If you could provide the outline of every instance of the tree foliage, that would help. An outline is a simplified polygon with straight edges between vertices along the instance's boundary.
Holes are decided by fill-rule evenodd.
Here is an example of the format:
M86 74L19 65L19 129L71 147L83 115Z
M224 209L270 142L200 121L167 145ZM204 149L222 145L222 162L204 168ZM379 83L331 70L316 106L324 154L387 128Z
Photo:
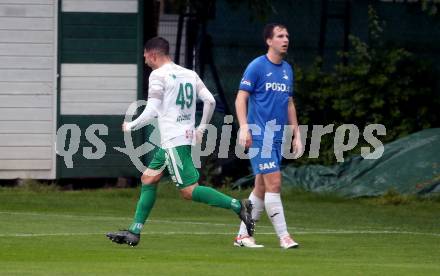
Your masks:
M440 0L420 0L421 6L423 11L427 13L431 16L435 16L439 14L440 4Z
M356 124L362 130L365 125L374 123L386 125L387 133L386 137L380 137L383 142L388 142L422 129L440 126L440 115L438 110L440 106L437 77L432 66L418 58L403 48L387 47L382 40L383 25L373 8L369 7L369 43L365 42L354 36L350 36L351 48L348 52L339 54L348 58L349 63L345 65L341 62L334 67L331 72L322 71L319 58L312 67L306 70L296 67L297 83L297 93L299 116L301 123L310 125L335 123L335 127L342 124ZM318 162L328 164L335 162L331 140L322 145L323 156ZM358 146L354 152L360 151ZM305 159L304 162L311 163Z

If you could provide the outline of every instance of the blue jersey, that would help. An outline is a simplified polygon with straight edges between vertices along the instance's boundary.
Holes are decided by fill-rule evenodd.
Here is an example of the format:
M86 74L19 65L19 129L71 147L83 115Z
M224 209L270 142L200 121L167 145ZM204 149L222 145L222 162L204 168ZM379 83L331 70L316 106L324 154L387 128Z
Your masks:
M287 62L283 61L279 64L274 64L264 55L253 60L246 69L240 84L239 89L250 93L248 104L248 124L256 124L261 130L260 135L251 129L252 137L255 140L263 140L265 131L274 131L274 135L273 139L276 141L282 141L284 126L288 124L288 98L293 96L294 73L291 67Z

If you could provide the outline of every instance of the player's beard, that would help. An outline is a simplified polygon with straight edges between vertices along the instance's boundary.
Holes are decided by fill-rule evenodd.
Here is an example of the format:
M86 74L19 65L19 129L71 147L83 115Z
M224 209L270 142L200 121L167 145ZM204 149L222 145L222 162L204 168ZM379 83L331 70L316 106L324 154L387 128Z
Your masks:
M284 52L280 51L279 54L282 58L285 58L288 54L287 50Z
M282 58L285 58L287 56L288 52L288 47L284 48L284 47L280 49L279 54ZM285 50L285 51L282 50L286 49Z

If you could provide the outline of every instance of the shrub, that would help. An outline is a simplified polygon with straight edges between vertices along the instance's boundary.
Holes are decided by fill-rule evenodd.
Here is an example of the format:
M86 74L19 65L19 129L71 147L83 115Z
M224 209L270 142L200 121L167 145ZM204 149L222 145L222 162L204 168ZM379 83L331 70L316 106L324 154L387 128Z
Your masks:
M354 36L350 36L351 47L348 52L338 53L342 57L347 58L349 62L336 64L329 73L321 69L322 61L318 58L313 66L306 70L296 67L297 103L298 115L301 124L315 125L320 124L335 124L335 129L338 125L355 123L362 131L365 125L374 123L386 125L387 135L379 139L385 143L423 129L440 126L440 114L436 111L440 105L437 81L437 75L432 65L419 59L405 49L387 45L381 39L384 23L380 21L373 8L369 6L369 43L365 42ZM315 160L303 158L298 161L301 163L312 163L331 164L335 163L332 139L324 139L321 146L320 158ZM360 138L360 143L352 152L357 154L365 143Z

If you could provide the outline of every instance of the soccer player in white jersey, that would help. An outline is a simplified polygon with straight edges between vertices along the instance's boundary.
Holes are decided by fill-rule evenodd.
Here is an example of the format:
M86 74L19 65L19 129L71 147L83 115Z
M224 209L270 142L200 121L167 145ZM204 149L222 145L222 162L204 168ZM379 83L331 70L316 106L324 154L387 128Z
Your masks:
M283 60L287 52L289 44L289 35L286 27L280 24L271 23L264 28L263 37L268 49L267 53L254 59L248 66L244 72L236 99L236 111L240 127L239 142L242 146L255 148L259 150L258 154L250 160L255 177L254 188L249 197L253 204L252 218L257 222L264 209L273 225L280 241L280 246L285 249L298 247L298 243L294 241L288 232L280 195L281 191L281 176L280 169L283 132L285 125L292 125L294 130L294 138L292 142L293 151L297 153L301 151L302 147L295 106L293 100L294 76L291 66ZM239 232L234 242L236 246L257 248L263 246L256 243L254 238L248 235L245 225L241 225ZM251 129L251 124L257 128Z
M135 246L139 243L141 231L155 202L157 185L163 174L163 169L167 167L171 177L178 187L183 198L189 200L200 202L213 206L233 210L246 225L248 234L252 237L254 225L251 215L252 206L251 201L247 199L239 200L232 198L209 187L198 185L199 174L193 163L191 153L191 147L196 140L200 140L212 116L215 106L215 99L196 73L173 63L169 56L169 42L160 37L155 37L146 42L144 49L145 63L153 69L149 79L148 101L144 110L138 118L131 122L124 122L122 126L123 131L130 131L139 129L147 124L157 116L161 140L161 146L156 152L147 169L141 177L142 186L140 196L133 221L127 230L111 233L105 235L113 242ZM196 98L201 99L204 103L201 121L199 126L195 128Z

